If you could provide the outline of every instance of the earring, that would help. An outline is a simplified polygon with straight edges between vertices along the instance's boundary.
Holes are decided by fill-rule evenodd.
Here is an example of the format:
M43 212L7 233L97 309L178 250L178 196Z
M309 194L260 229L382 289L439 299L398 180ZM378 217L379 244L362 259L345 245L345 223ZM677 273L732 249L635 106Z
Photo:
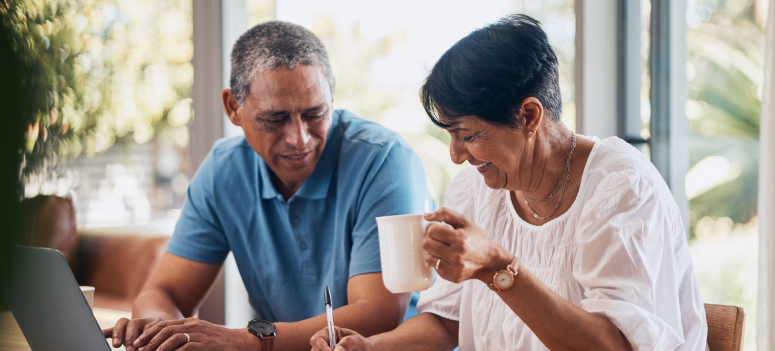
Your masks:
M529 131L528 134L530 136L532 136L534 134L533 131Z

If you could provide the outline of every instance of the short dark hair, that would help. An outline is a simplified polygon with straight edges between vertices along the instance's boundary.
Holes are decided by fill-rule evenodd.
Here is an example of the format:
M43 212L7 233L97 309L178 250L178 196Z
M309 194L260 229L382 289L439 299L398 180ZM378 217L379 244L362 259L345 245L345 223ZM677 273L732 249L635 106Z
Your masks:
M334 90L334 80L326 49L320 39L307 29L303 27L292 23L277 21L270 21L253 27L240 36L234 45L231 54L231 64L230 87L237 100L242 105L250 92L250 85L257 74L277 69L281 65L291 69L298 65L316 65L322 67L333 96Z
M434 124L445 129L452 125L441 121L441 116L447 120L469 115L474 115L490 123L518 128L520 124L518 112L523 100L532 96L539 100L552 120L559 121L562 113L562 102L559 85L558 61L545 33L540 27L538 21L526 15L518 14L505 17L496 22L474 31L456 43L444 53L432 69L421 89L420 96L424 109Z

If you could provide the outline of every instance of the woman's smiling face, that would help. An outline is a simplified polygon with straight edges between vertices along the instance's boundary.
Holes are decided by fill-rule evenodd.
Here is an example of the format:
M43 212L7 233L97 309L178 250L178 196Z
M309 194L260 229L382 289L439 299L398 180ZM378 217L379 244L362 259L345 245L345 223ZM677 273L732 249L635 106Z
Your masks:
M495 189L520 190L520 165L524 162L526 141L523 131L514 129L510 127L491 124L475 116L464 116L454 119L452 126L445 128L451 137L450 148L450 155L453 162L457 164L461 164L466 161L475 166L482 175L488 187Z

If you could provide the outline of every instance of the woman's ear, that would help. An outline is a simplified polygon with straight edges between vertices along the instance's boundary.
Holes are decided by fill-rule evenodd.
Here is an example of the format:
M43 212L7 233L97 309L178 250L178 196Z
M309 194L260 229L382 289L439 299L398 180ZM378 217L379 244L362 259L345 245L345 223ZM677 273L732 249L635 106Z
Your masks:
M524 99L521 106L522 117L524 121L525 133L529 133L530 132L535 133L538 129L543 120L544 114L544 110L543 106L539 100L533 97L529 97Z
M241 126L241 121L239 116L237 112L240 106L240 105L230 88L222 90L222 100L225 112L228 117L233 125L237 126Z

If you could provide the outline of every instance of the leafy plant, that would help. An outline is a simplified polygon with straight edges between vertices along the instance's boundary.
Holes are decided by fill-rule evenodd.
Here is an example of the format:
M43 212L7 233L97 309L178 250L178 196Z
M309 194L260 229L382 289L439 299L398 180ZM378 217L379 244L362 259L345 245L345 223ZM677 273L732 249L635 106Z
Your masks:
M190 0L151 1L147 0L0 0L1 25L12 32L13 51L22 64L24 112L20 117L27 126L22 179L54 170L59 159L84 155L88 157L103 152L116 143L122 141L144 143L152 139L158 131L170 130L170 138L183 148L188 142L186 125L192 115L189 98L193 72L190 62L193 54Z
M737 223L746 223L756 214L757 200L759 124L761 101L761 88L763 83L764 37L763 28L756 24L753 2L706 1L698 5L711 6L710 17L695 28L689 28L687 42L689 49L688 71L689 77L689 103L687 108L690 131L690 163L692 167L707 156L723 156L740 167L740 174L734 180L721 184L691 200L692 218L698 219L704 216L729 217Z

